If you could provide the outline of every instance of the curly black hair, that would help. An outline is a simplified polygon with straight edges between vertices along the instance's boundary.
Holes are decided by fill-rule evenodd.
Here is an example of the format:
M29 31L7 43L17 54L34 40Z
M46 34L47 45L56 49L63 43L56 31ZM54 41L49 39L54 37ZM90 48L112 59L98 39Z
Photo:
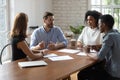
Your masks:
M85 13L85 17L84 21L86 24L87 20L87 17L90 16L94 17L94 18L96 21L96 25L98 25L98 22L99 18L102 14L99 12L95 10L89 10Z

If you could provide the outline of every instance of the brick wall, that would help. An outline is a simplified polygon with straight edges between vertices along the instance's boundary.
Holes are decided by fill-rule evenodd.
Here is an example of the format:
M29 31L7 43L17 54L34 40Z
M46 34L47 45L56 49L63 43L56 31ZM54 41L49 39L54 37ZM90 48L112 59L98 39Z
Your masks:
M53 11L55 15L55 24L61 27L63 29L61 30L68 31L69 29L69 25L76 26L81 24L85 24L84 23L83 19L84 21L84 15L85 13L88 9L88 0L53 0Z

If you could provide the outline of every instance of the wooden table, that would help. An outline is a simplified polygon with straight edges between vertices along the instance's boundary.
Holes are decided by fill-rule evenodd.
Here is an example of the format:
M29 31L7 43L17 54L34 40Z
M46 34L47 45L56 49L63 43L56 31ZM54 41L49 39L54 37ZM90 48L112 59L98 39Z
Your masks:
M85 56L79 56L75 54L62 53L54 51L50 51L49 53L56 53L58 55L68 55L74 58L75 59L70 60L58 61L52 61L46 58L43 59L44 61L48 63L48 65L47 66L37 67L25 68L21 68L18 66L18 62L21 61L25 61L25 59L18 60L10 63L4 64L0 66L0 80L59 80L64 78L72 74L89 66L95 63L96 62L89 57Z

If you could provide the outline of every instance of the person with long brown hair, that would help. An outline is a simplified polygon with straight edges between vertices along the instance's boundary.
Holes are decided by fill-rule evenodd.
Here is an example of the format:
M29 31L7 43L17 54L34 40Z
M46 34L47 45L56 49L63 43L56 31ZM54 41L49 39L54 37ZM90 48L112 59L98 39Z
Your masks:
M32 60L38 59L43 57L43 54L41 53L34 53L30 50L28 45L25 39L27 36L26 31L27 33L27 29L28 17L26 14L21 12L22 13L18 13L15 18L13 27L10 33L12 46L12 61L14 61L20 59L28 57L27 56Z

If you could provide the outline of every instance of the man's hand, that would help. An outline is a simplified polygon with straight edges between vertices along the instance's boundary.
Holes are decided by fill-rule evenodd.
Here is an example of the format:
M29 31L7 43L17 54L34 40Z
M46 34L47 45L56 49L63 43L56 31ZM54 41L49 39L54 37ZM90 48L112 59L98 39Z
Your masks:
M41 41L37 46L33 47L33 50L38 50L46 48L45 47L45 42L43 41Z
M56 44L51 41L50 42L47 47L49 48L47 49L54 50L56 49Z
M32 47L31 50L34 50L32 51L37 50L45 49L45 43L46 42L42 41L37 45Z
M45 47L45 43L46 42L42 41L37 45L41 48L39 49L44 49Z

